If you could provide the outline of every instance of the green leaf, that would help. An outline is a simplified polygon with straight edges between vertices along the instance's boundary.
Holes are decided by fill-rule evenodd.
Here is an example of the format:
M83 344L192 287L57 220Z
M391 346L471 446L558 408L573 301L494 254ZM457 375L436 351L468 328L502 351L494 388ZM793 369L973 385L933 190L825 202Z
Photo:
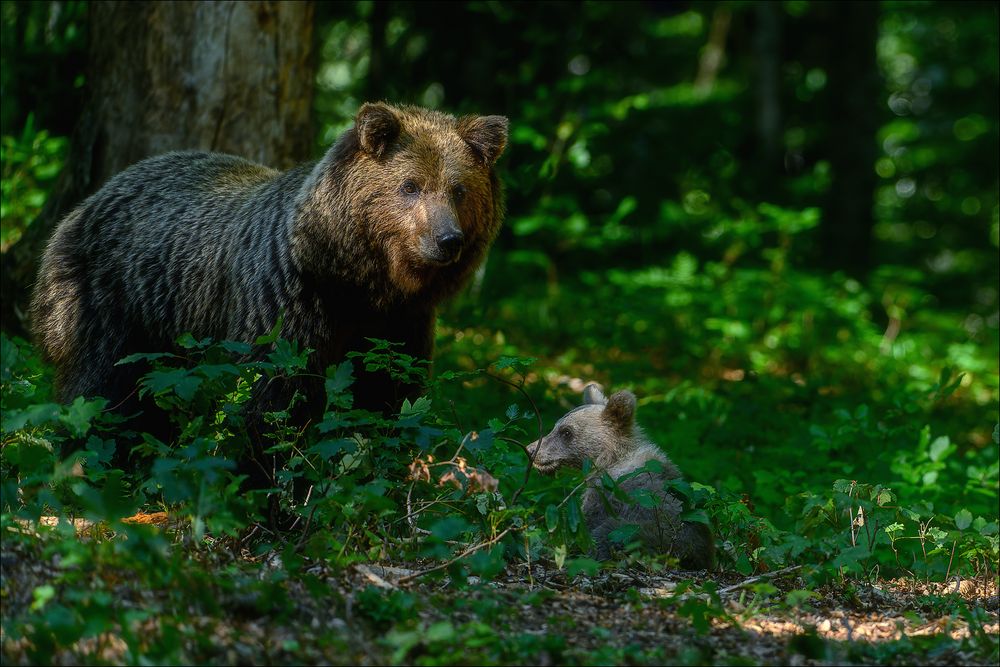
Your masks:
M339 438L322 440L309 448L307 452L320 456L323 460L328 460L342 453L354 453L357 449L357 444L355 440L351 438Z
M442 642L451 640L455 635L455 630L451 623L447 621L441 621L431 625L426 632L425 639L429 642Z
M894 494L888 489L882 489L877 493L876 502L878 506L882 507L891 503L895 500Z
M269 332L270 333L258 337L255 341L255 345L267 345L272 344L277 341L283 326L284 314L284 310L279 315L275 324Z
M400 410L400 415L410 415L423 414L429 411L431 404L429 397L425 396L420 396L410 404L404 400L404 407Z
M236 341L225 340L219 342L218 345L229 352L238 355L249 355L253 348L247 343Z
M29 406L22 410L12 410L5 407L0 413L0 422L4 433L10 433L21 429L28 425L40 426L55 421L60 417L61 409L59 405L51 403L44 403Z
M80 396L76 398L72 404L68 407L65 414L60 419L69 427L74 436L81 437L86 434L90 427L91 421L102 412L109 402L105 399L97 399L89 401Z
M645 472L656 474L662 473L665 469L663 462L657 459L648 459L639 470Z
M303 369L306 367L308 355L310 351L308 349L300 351L297 343L288 341L283 339L280 339L275 342L273 351L267 355L268 360L272 362L278 369L290 374Z
M903 532L905 528L903 524L895 522L885 527L885 532L894 540L897 536Z
M104 464L109 463L116 448L116 444L114 440L102 440L94 436L89 436L86 446L86 451L90 452L92 459Z
M844 549L832 560L831 567L834 568L844 567L850 569L859 567L859 562L870 554L866 546L861 545Z
M932 461L936 462L943 458L948 452L949 454L950 442L948 436L940 436L931 443L929 454Z
M55 588L52 586L47 584L36 587L32 593L33 601L30 607L32 611L38 611L44 608L47 603L55 597Z
M734 567L739 573L745 576L750 575L753 571L753 567L746 553L741 553L737 559Z
M145 376L142 384L156 395L161 395L171 390L184 401L190 401L202 382L202 378L193 375L186 369L173 369L164 371L152 371Z
M498 371L513 367L516 371L521 371L526 369L535 363L537 359L533 357L523 357L503 356L494 363L494 368Z
M562 569L565 562L568 550L566 544L561 544L553 548L553 555L555 563L558 569Z
M185 349L204 349L210 346L212 342L211 338L207 337L200 340L195 339L191 333L183 333L176 341L179 346Z
M575 534L582 523L582 513L577 498L575 496L569 500L567 507L567 527L571 534Z
M463 532L469 529L469 523L460 517L448 517L437 521L429 526L429 531L435 538L445 541L458 537Z
M559 520L559 510L557 506L553 504L549 504L545 511L545 519L548 532L552 533L558 528Z
M846 494L850 494L856 486L855 481L843 479L839 479L834 482L833 487L834 491Z
M354 383L353 368L353 363L349 360L345 360L336 367L331 374L330 369L327 370L327 377L325 386L328 396L332 396L341 393Z
M84 482L79 482L73 485L73 489L86 511L86 515L94 521L115 520L133 514L142 502L142 498L131 492L126 490L122 482L122 472L118 470L111 470L105 479L103 484L98 490Z
M693 509L682 512L679 517L683 521L688 522L701 523L707 526L711 526L711 522L705 510L701 509Z
M115 364L116 366L128 364L140 361L151 361L163 358L180 358L176 355L171 353L139 353L129 355L119 360Z
M752 592L765 597L770 596L780 591L779 589L769 582L759 582L761 583L752 584L748 587Z
M973 520L973 516L969 510L963 508L954 516L955 523L958 530L963 531L971 525Z
M797 589L789 592L786 596L785 601L788 606L795 608L801 607L804 603L805 604L808 600L821 597L813 591L801 589Z
M624 524L613 530L608 535L608 537L611 542L624 545L632 541L635 536L639 533L639 526L635 524Z
M223 376L238 377L240 374L240 369L235 365L227 362L223 364L200 364L192 370L206 379L215 379Z
M568 577L573 577L579 574L584 574L588 576L592 576L600 570L601 563L595 560L588 558L577 558L569 561L566 566L566 572Z
M675 478L664 481L663 488L679 499L683 501L691 498L694 492L691 486L687 481L680 478Z

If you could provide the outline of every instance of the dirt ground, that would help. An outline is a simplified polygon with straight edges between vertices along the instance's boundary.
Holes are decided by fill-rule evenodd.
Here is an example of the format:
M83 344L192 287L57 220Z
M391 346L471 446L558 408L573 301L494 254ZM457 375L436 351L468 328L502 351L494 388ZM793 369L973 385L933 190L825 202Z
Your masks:
M997 592L994 584L957 579L944 584L895 579L879 581L874 585L828 586L799 606L769 601L784 601L788 592L805 587L795 568L758 578L713 574L720 606L704 593L684 592L685 582L707 583L705 573L672 572L656 575L636 570L618 570L571 578L550 564L514 565L487 584L472 578L464 585L415 575L414 565L360 564L335 572L321 565L308 567L295 578L278 579L285 610L268 609L253 586L218 591L214 613L194 605L177 613L178 590L148 590L116 572L93 572L93 588L110 592L121 607L154 612L138 616L133 632L150 637L165 636L164 623L170 618L177 656L191 662L229 664L376 664L399 663L451 664L478 661L547 664L621 662L632 664L913 664L948 665L984 664L981 652L971 648L969 624L954 609L959 599L986 612L983 630L995 640L999 634ZM2 552L3 664L30 664L29 640L12 637L11 628L32 604L34 588L55 582L64 564L18 542L5 544ZM136 658L118 633L103 632L58 649L51 658L56 665L86 662L130 663ZM357 594L367 588L376 600L400 590L429 603L419 605L410 620L411 634L437 634L447 646L389 631L396 621L389 606L381 623L373 623L371 611L363 610ZM764 603L751 589L762 582L775 587ZM704 630L698 633L694 617L706 610ZM281 571L280 559L274 557L264 571ZM474 646L480 653L462 654Z

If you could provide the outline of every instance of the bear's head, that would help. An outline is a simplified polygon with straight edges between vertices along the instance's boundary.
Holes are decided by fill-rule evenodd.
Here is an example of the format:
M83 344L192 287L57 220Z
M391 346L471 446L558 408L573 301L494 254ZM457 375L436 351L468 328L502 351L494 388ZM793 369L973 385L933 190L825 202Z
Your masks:
M354 128L346 132L319 165L310 197L312 210L328 221L314 220L314 236L332 233L340 237L326 241L340 250L340 256L349 248L367 261L355 267L349 258L340 257L340 266L350 266L359 282L379 279L404 298L423 295L433 302L459 289L477 268L498 232L503 216L502 192L493 168L507 144L508 120L501 116L468 116L457 118L431 109L366 102L357 112Z
M542 473L550 473L564 466L580 467L585 459L592 460L598 469L606 470L626 457L635 445L637 427L635 423L636 396L628 391L620 391L607 398L594 383L584 389L584 404L570 411L559 420L549 434L528 446L528 452L532 457L534 467Z

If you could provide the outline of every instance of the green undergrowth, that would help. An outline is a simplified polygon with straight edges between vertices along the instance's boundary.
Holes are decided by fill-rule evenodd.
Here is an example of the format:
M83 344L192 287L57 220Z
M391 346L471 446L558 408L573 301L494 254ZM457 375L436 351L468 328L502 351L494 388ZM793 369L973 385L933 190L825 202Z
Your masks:
M614 388L630 386L641 396L638 419L688 475L671 490L684 497L688 519L709 522L719 545L718 575L750 576L797 565L804 587L776 599L792 611L822 586L863 586L893 576L940 582L954 574L994 581L997 573L997 429L980 442L981 424L962 422L966 410L996 419L975 402L976 390L996 396L989 382L947 366L935 376L913 370L908 354L876 355L868 326L841 303L814 337L842 338L838 325L851 333L840 349L809 340L804 358L766 353L805 333L764 320L752 340L730 332L717 340L678 339L679 355L694 355L698 345L720 345L685 381L684 366L665 350L661 359L632 357L627 334L593 361L583 361L587 335L599 341L605 321L577 317L577 347L537 346L538 358L518 356L525 348L495 328L454 329L446 323L465 307L458 303L441 324L437 372L428 380L426 366L383 341L326 371L324 418L303 429L290 418L295 405L266 414L269 453L283 463L273 488L246 492L239 460L249 450L245 409L255 387L304 374L309 351L278 337L278 329L251 345L183 336L176 353L137 355L121 362L152 364L139 389L171 417L175 430L169 441L130 431L104 399L53 402L50 371L24 340L2 337L3 420L0 494L4 547L60 566L21 599L5 586L4 643L21 642L32 661L48 662L61 650L96 661L107 633L121 637L127 662L190 660L180 647L203 640L204 623L247 615L295 625L304 596L361 618L385 661L429 664L530 661L640 663L712 660L712 651L673 655L614 643L582 652L567 645L563 634L497 630L504 602L463 607L461 595L436 602L412 591L367 588L345 595L314 574L317 565L334 574L360 562L402 563L457 592L482 586L519 564L543 562L562 570L571 580L618 568L665 574L677 565L669 558L641 553L630 529L618 531L619 550L609 563L592 561L578 494L589 467L544 478L530 472L524 447L578 399L578 379L599 379ZM358 372L382 372L427 383L428 393L389 416L354 409L351 387ZM713 619L734 621L709 583L679 589L668 607L697 632L708 632ZM693 267L681 285L698 300L701 289L717 293L703 269ZM133 523L128 516L164 510L174 521L167 530ZM330 650L358 650L334 628L317 639ZM123 602L122 587L139 597L143 590L158 592L152 607ZM118 447L134 451L134 467L123 471L111 465ZM278 531L268 522L269 494L288 519ZM305 650L290 639L273 658L291 662ZM663 303L671 303L671 273L654 280ZM542 321L524 308L518 316L526 336ZM611 279L580 299L610 299ZM997 644L973 635L977 653L995 654ZM536 592L520 591L515 604L544 604ZM775 589L766 584L752 590L752 599L772 600ZM95 523L82 537L69 521L79 517ZM656 335L670 341L672 322L665 318ZM957 621L972 613L960 604L950 612ZM714 331L736 327L737 312ZM609 477L605 493L623 494ZM850 288L826 287L842 297ZM156 632L138 631L155 620Z
M213 653L210 626L266 617L269 627L302 627L312 605L361 625L323 627L307 642L293 634L268 649L269 661L330 661L330 654L401 663L644 663L717 661L711 645L689 650L632 645L610 632L581 646L574 635L589 626L567 611L547 632L529 632L502 611L545 603L537 590L499 591L488 584L532 563L557 569L572 583L620 570L664 575L677 566L669 557L643 554L628 525L613 534L619 549L608 563L593 561L579 497L590 466L545 477L531 473L525 448L579 401L583 384L594 379L610 390L630 388L639 396L638 421L687 475L670 489L684 500L686 519L707 522L718 540L718 570L684 584L659 606L693 633L707 636L714 623L742 623L720 599L713 578L743 578L795 568L797 588L780 592L765 579L746 590L751 608L796 615L828 587L850 592L894 577L922 583L962 578L995 583L998 557L997 343L994 329L969 327L970 318L938 308L916 275L886 266L865 284L842 275L818 275L789 265L798 235L816 222L811 214L764 207L756 214L767 233L756 237L738 224L723 230L744 254L701 260L682 252L660 263L618 257L612 265L573 259L587 270L553 279L552 269L516 251L491 257L485 279L441 314L434 371L384 340L326 370L324 415L305 426L293 417L302 395L263 415L268 453L278 462L272 489L247 488L248 408L257 389L305 376L310 351L280 337L280 326L253 344L181 336L174 352L135 355L120 362L149 364L138 391L170 416L170 436L134 432L103 398L55 403L50 370L24 340L2 337L2 437L0 497L4 553L22 554L10 562L58 563L47 576L23 584L16 575L4 580L3 651L46 663L67 651L78 659L139 662L234 661ZM946 600L940 613L973 629L968 639L908 639L837 655L876 661L954 649L995 658L996 638L982 632L982 614ZM425 384L428 391L389 416L355 408L351 387L362 371ZM329 579L371 562L404 565L421 582L444 587L437 599L413 590L343 589ZM137 524L129 516L161 511L171 518L167 529ZM806 633L793 650L829 657ZM605 493L631 499L608 477L600 483ZM115 468L115 452L132 452L130 469ZM633 589L618 604L649 606ZM118 637L118 658L108 657L108 636Z
M59 567L31 584L5 580L3 649L42 663L67 650L79 659L105 661L109 634L120 639L118 659L133 662L234 661L212 653L208 626L256 617L273 626L301 627L311 606L324 605L334 617L357 619L369 644L359 645L352 625L322 628L307 646L293 635L267 650L270 661L328 661L330 653L425 665L480 662L650 663L716 661L715 649L653 649L590 633L587 648L570 639L583 627L570 612L547 632L530 632L504 616L504 609L545 605L546 590L493 590L488 584L531 564L542 564L578 583L616 570L658 575L677 568L671 557L642 553L630 526L615 532L616 556L604 564L593 560L579 497L591 466L546 477L531 473L525 447L575 404L586 381L633 390L639 398L638 421L686 474L669 489L684 500L686 519L709 523L718 545L718 569L682 585L659 606L692 632L707 635L715 623L742 623L719 598L713 578L743 578L795 568L797 588L781 592L765 579L746 590L750 607L795 615L829 587L851 592L894 577L924 583L962 578L995 583L998 555L997 343L994 331L935 306L917 276L886 266L865 284L840 274L818 275L789 265L798 235L816 223L813 214L761 207L756 234L737 224L722 229L744 253L701 260L682 252L660 263L617 257L613 266L573 259L587 270L553 279L553 269L515 251L491 257L485 279L441 314L434 371L382 340L325 371L323 417L304 426L294 416L302 395L264 414L267 453L277 461L273 488L249 489L246 483L251 396L264 386L306 377L310 351L280 337L280 325L253 344L181 336L174 352L134 355L119 362L149 365L137 391L170 417L170 436L136 432L102 398L54 402L49 369L25 340L2 337L3 400L0 499L5 552ZM974 629L968 639L913 639L857 650L858 661L960 649L995 658L996 640L982 632L982 616L956 601L940 612ZM352 391L358 373L386 373L399 381L425 383L426 392L390 416L355 408ZM343 589L329 579L371 562L401 565L444 592L434 599L415 590ZM171 519L167 529L138 524L130 516L162 511ZM606 475L601 489L630 503L648 500L629 497ZM117 469L115 452L132 452L128 470ZM619 604L648 606L634 589ZM807 632L796 652L816 652Z

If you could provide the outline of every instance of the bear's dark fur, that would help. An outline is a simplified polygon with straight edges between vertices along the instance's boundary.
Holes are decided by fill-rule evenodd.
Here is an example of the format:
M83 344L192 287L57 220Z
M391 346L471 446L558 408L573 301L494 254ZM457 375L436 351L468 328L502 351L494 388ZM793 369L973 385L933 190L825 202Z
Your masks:
M268 331L284 312L282 335L314 350L313 370L319 373L350 351L369 349L368 337L404 342L403 352L428 360L432 354L435 306L462 287L482 261L502 222L502 195L493 166L507 144L507 119L499 116L456 118L436 111L378 103L361 106L353 128L345 132L321 160L283 173L232 156L198 152L175 152L144 160L114 177L60 223L46 249L33 296L31 319L40 346L56 367L60 399L100 395L116 403L135 390L135 365L113 365L127 354L169 349L180 334L250 342ZM386 384L358 379L356 404L373 409L390 408L401 399Z

